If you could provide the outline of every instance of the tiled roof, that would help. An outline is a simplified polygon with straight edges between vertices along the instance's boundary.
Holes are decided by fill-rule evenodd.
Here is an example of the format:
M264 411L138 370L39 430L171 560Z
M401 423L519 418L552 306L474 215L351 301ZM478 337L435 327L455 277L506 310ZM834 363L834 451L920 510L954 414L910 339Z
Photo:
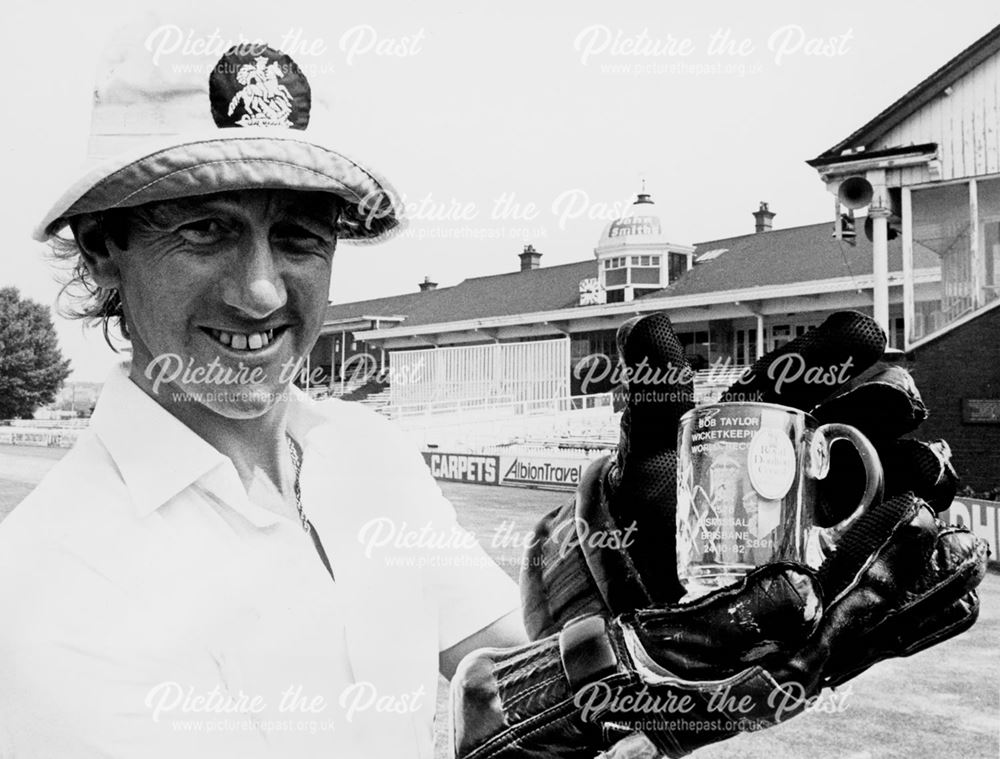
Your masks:
M872 273L872 247L863 234L863 219L858 219L857 246L850 246L832 238L832 221L800 227L777 230L697 243L695 258L709 251L725 249L724 253L687 271L672 287L647 295L643 298L684 295L868 275ZM581 262L464 280L455 286L364 301L328 306L327 321L364 316L406 316L404 324L408 326L557 310L576 306L579 298L579 281L598 274L596 258L589 258ZM901 240L889 241L889 271L901 271ZM935 256L917 250L914 263L916 268L938 266Z
M809 281L868 275L872 274L872 245L863 234L863 218L857 221L857 245L852 246L832 238L832 222L751 234L698 243L696 247L695 260L705 252L723 249L727 251L709 260L697 264L671 287L644 297L648 298L669 295L687 295L728 290L789 284ZM901 239L888 242L889 271L902 271ZM939 265L935 257L918 249L913 256L915 269Z
M503 274L467 279L455 286L379 299L328 306L327 320L347 318L364 315L406 315L406 325L447 322L559 309L571 307L579 303L579 280L597 276L597 260L592 258L586 261Z
M448 288L424 292L417 291L394 296L389 296L375 299L328 305L326 315L326 321L348 319L366 316L407 316L413 309L413 304L420 299L427 298L444 292Z

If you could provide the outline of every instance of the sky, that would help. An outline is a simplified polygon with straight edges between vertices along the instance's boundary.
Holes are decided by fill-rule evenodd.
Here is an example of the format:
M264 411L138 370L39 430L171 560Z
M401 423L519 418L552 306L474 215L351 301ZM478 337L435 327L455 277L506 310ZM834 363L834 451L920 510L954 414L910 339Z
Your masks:
M218 3L157 3L167 21L197 15L226 24L255 12L314 69L313 89L329 102L332 118L328 141L387 178L404 200L411 221L405 233L378 247L340 246L334 263L331 300L338 303L413 291L426 275L444 287L470 278L516 270L523 244L532 243L548 266L589 258L604 226L619 215L646 182L672 242L690 244L753 231L752 211L767 200L779 229L832 219L832 198L807 161L845 137L1000 22L996 2L712 2L452 2L347 4L338 2ZM95 67L107 36L144 3L98 0L82 3L15 0L6 4L2 46L10 68L1 143L5 178L0 224L6 238L0 261L0 283L55 309L60 287L46 247L30 240L31 230L85 159ZM62 352L71 359L74 381L102 381L116 360L98 330L54 314Z

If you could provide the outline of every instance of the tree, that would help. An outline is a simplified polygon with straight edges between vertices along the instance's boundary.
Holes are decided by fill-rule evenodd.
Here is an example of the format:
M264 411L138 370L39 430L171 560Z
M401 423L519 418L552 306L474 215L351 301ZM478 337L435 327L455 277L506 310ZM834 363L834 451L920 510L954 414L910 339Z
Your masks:
M31 300L21 298L16 287L0 288L0 419L15 418L29 418L37 408L52 402L70 372L70 361L62 358L49 309Z

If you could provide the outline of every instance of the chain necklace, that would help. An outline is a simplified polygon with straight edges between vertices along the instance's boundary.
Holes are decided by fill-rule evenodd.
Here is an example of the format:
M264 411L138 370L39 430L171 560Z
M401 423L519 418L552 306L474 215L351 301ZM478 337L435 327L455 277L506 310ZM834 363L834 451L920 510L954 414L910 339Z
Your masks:
M294 485L294 492L297 509L302 527L307 534L311 534L311 525L306 516L302 504L300 482L300 474L302 461L299 448L297 444L291 436L286 433L287 440L295 474Z

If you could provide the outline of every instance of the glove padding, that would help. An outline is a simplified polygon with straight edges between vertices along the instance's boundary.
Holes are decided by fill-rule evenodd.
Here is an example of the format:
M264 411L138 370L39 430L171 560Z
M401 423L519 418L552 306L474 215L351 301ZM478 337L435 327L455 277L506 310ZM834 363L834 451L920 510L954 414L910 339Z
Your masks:
M926 503L910 494L896 497L864 515L844 536L843 547L817 571L787 562L770 563L750 573L743 581L685 605L648 608L612 619L591 614L568 623L560 633L515 650L480 650L464 659L453 681L452 706L456 757L474 759L505 759L509 757L594 756L625 736L641 731L659 752L674 758L742 732L770 727L803 711L824 686L839 684L886 657L909 655L966 630L978 616L976 587L984 575L988 548L964 529L943 527Z
M907 372L878 363L886 338L868 317L849 312L832 316L823 325L759 360L720 400L776 402L810 411L822 422L845 421L861 429L877 448L886 476L885 501L874 505L838 541L838 552L816 573L817 597L828 599L819 626L805 644L759 663L776 680L787 678L801 702L771 716L771 722L793 715L824 686L842 683L885 657L909 655L969 628L979 612L975 589L984 574L988 550L965 530L943 526L932 514L948 507L958 487L946 443L896 439L917 427L927 412ZM614 624L626 624L638 608L675 603L681 594L675 568L675 428L680 416L691 407L690 378L683 352L664 314L629 321L619 332L619 348L633 381L627 389L618 456L596 463L588 470L573 502L547 516L538 526L521 581L528 633L537 638L560 630L566 621L580 614L619 615ZM858 499L841 484L863 481L850 471L859 465L851 450L833 446L831 468L842 476L826 478L820 489L821 508L833 515ZM847 384L839 388L788 379L781 371L794 357L804 365L837 364ZM697 735L678 736L654 730L646 731L663 752L683 752L728 736L724 731L699 730ZM601 749L616 733L612 722L596 720L604 728L599 737L581 728L577 736L588 735L587 751ZM725 668L708 656L689 658L707 663L702 682L718 680ZM647 379L657 371L668 379L658 396L640 381L644 365ZM505 717L495 724L491 746L505 746L504 725L517 725ZM671 645L682 639L674 635L664 647L645 641L658 656L670 660ZM722 627L708 626L705 648L717 647ZM637 541L589 540L593 535L618 536L628 533ZM695 677L694 672L672 661L674 675ZM627 732L638 722L619 719L618 727ZM541 729L531 735L546 734L555 745L561 740ZM517 745L528 747L532 742L522 734ZM693 625L692 608L687 606L686 622ZM766 711L754 725L769 724ZM535 696L548 692L535 682ZM494 705L503 712L503 698Z
M820 602L814 577L786 564L773 564L758 570L738 585L721 590L689 606L645 610L610 621L595 615L578 618L561 632L515 650L483 649L465 657L452 681L452 716L456 758L497 759L512 757L591 757L653 720L703 719L716 682L703 682L705 673L723 673L734 694L764 694L774 687L774 681L757 662L778 651L803 645L820 620ZM679 757L684 752L685 730L655 730L657 748ZM678 703L691 704L687 714L676 711Z
M835 554L819 569L819 579L829 606L819 636L789 662L799 682L807 682L811 672L821 686L838 686L885 658L909 656L967 630L978 619L979 599L975 589L985 576L989 553L988 545L963 528L944 525L926 502L909 493L892 498L864 514L840 540Z
M545 517L536 528L522 572L521 585L525 624L530 636L539 637L558 631L567 620L582 613L619 614L655 603L676 603L684 594L676 574L676 427L681 415L693 407L690 368L667 316L662 313L627 321L618 332L619 351L629 380L618 451L588 472L574 499ZM958 486L946 443L896 439L917 427L927 414L910 376L901 368L878 363L886 344L885 335L869 317L855 312L838 312L821 325L758 360L719 400L779 403L810 412L821 422L853 423L875 445L885 474L885 498L912 491L938 511L947 508ZM831 475L818 483L818 508L835 522L859 501L863 466L852 447L835 444L831 450ZM840 388L813 381L803 367L835 367ZM627 543L589 538L616 533L631 536Z

